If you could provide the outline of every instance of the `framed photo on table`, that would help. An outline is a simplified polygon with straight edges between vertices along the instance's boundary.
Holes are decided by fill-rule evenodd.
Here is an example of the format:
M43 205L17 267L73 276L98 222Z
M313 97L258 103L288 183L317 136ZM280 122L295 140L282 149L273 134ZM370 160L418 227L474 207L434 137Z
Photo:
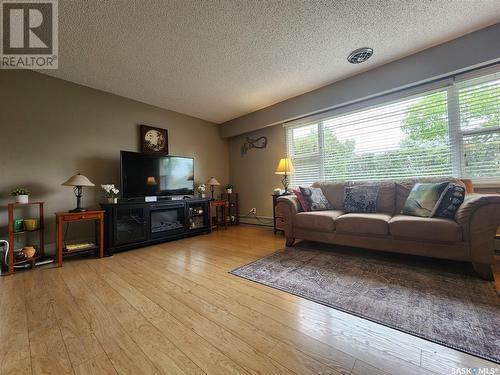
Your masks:
M140 138L141 152L153 154L168 155L168 133L167 129L165 129L144 125L140 125Z

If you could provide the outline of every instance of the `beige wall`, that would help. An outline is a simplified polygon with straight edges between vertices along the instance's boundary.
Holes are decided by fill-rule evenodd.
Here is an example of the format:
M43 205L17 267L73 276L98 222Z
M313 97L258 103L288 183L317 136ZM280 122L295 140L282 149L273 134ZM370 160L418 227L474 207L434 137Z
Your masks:
M274 172L280 158L285 157L286 153L285 132L283 127L279 125L278 126L268 127L259 131L231 138L229 141L230 163L230 171L231 181L235 186L237 191L240 195L240 215L246 215L252 207L257 208L257 216L265 218L272 217L272 194L274 188L282 187L281 180L281 176L275 175ZM243 157L240 152L240 148L245 141L246 137L257 138L261 136L265 136L269 139L266 149L250 149ZM257 223L256 220L242 218L243 222ZM265 220L267 224L270 220Z
M8 195L11 189L18 186L25 186L33 191L32 199L46 201L47 230L47 242L53 242L54 232L53 212L71 209L75 206L75 198L71 188L61 186L62 182L75 173L81 172L97 185L105 183L119 183L119 150L138 151L139 138L138 124L148 124L168 129L170 154L192 156L195 160L195 180L205 182L212 174L223 184L229 182L228 142L220 138L217 125L205 121L110 94L30 71L5 71L0 72L0 238L6 238L6 204L12 200ZM83 204L87 207L97 207L99 201L103 201L101 187L85 188Z

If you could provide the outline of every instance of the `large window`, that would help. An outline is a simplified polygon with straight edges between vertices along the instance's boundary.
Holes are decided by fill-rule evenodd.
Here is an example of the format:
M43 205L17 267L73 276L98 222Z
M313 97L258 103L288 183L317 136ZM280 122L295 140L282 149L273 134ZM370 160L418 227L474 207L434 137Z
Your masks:
M293 177L292 185L306 185L318 180L362 180L397 179L410 177L443 176L469 177L477 181L489 181L500 178L500 73L494 74L452 83L445 87L374 106L336 115L332 113L321 118L299 125L287 127L287 137L288 153L294 162L296 171Z

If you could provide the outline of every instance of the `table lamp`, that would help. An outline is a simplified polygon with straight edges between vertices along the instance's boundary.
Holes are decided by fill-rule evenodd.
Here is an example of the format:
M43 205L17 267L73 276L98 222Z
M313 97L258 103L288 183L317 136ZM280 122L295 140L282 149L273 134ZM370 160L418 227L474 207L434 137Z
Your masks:
M68 212L85 212L89 210L81 207L81 199L84 186L95 186L87 177L78 173L70 178L61 185L66 186L74 186L74 193L77 199L77 207Z
M282 182L285 191L283 195L287 195L289 194L288 189L289 181L288 177L289 175L294 173L294 167L290 159L288 158L282 158L279 162L275 172L275 174L280 175L284 175Z
M211 200L214 200L214 186L216 186L220 185L220 184L215 177L211 177L207 182L206 184L211 186L211 196L212 194Z

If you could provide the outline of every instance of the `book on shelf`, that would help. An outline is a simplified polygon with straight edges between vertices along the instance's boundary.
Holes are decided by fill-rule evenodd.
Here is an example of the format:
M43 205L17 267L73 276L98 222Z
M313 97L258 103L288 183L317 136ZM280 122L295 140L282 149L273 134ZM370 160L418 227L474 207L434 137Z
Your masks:
M82 242L78 243L67 244L64 251L68 252L71 252L84 250L94 248L97 246L96 243L92 242Z

